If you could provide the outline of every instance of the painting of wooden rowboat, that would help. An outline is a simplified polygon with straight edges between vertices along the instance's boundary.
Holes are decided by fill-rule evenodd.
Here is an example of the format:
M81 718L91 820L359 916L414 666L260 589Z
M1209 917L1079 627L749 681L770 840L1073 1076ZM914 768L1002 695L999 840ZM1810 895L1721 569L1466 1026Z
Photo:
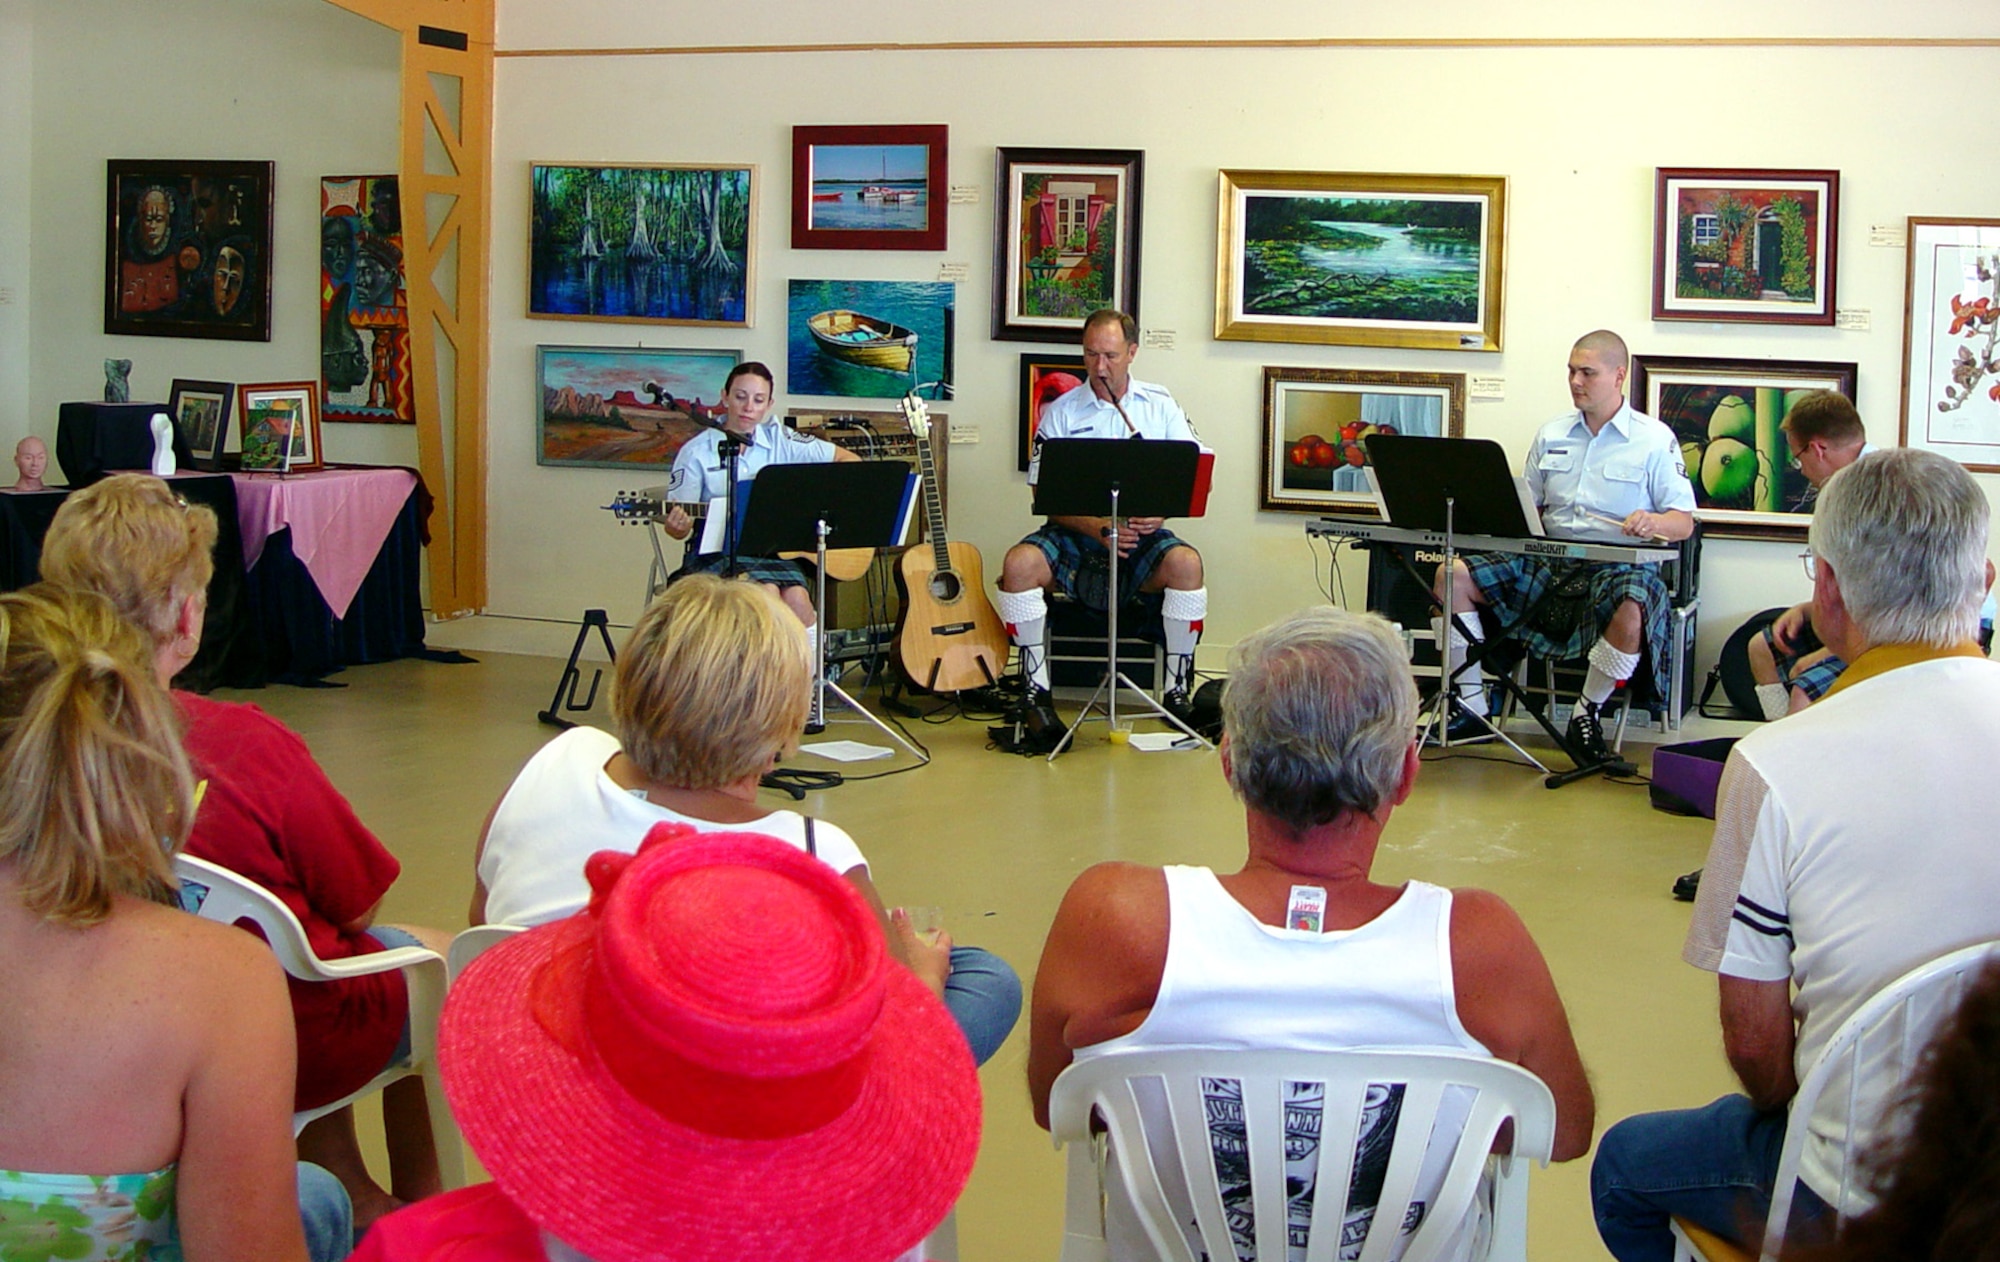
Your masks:
M821 312L811 317L808 324L818 350L832 357L854 364L900 373L910 372L919 335L906 327L850 310L836 309Z

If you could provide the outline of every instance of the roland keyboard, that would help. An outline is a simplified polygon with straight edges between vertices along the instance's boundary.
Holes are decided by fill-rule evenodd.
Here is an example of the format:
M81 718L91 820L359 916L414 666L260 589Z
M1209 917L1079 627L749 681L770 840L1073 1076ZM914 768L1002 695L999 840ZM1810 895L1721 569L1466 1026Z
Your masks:
M1458 532L1452 539L1457 552L1500 552L1540 556L1547 558L1633 564L1656 564L1677 559L1680 551L1676 546L1641 546L1540 537L1506 538ZM1443 532L1399 528L1384 522L1319 517L1305 523L1306 534L1315 538L1346 538L1368 543L1415 545L1441 551L1446 543Z

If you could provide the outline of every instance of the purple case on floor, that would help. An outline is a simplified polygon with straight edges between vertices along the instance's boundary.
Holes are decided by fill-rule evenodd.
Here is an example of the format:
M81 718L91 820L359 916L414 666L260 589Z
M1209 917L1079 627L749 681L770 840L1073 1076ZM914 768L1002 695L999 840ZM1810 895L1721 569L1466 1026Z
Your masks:
M1730 749L1738 738L1724 737L1683 743L1657 748L1652 757L1649 797L1653 808L1671 813L1714 818L1719 780Z

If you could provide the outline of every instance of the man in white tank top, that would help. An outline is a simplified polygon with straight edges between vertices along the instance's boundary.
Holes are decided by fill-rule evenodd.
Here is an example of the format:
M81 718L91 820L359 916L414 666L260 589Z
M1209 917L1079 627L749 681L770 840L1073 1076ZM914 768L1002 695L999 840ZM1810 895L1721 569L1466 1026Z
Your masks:
M1478 890L1450 891L1418 881L1390 887L1368 879L1378 842L1392 810L1409 797L1417 772L1416 693L1400 641L1381 618L1324 607L1295 614L1237 645L1224 704L1223 771L1247 810L1247 859L1239 872L1220 876L1205 868L1099 863L1074 881L1050 929L1032 995L1029 1085L1038 1123L1047 1127L1050 1087L1070 1061L1134 1047L1349 1049L1427 1047L1484 1054L1521 1065L1546 1081L1558 1106L1554 1158L1572 1160L1588 1150L1595 1104L1559 997L1541 953L1514 912L1497 896Z

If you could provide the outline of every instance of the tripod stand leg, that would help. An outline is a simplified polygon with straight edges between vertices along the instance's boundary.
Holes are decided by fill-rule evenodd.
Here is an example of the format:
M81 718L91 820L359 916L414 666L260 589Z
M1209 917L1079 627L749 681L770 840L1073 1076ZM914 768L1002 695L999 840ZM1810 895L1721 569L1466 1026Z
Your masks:
M560 717L560 711L583 712L593 708L603 670L595 669L587 694L581 703L576 702L576 690L580 680L579 659L593 627L598 633L608 660L615 663L615 650L608 632L608 615L604 609L587 609L584 613L577 635L549 706L537 715L539 721L565 730L577 726L571 721Z

